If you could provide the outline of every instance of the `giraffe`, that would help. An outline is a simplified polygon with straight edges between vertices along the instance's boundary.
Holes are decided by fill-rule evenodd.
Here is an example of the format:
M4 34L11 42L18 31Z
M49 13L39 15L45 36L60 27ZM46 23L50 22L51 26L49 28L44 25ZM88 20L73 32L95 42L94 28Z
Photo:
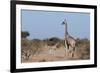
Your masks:
M68 51L68 55L69 53L73 54L70 56L74 57L74 53L76 46L76 41L73 37L69 35L68 31L67 27L68 28L66 19L65 19L62 24L66 25L65 26L65 40L64 38L65 44L65 50Z
M58 47L59 49L59 44L60 44L57 40L55 43L53 39L55 38L47 40L46 44L46 48L48 48L48 53L53 56L57 55L55 54L56 52L55 51Z
M58 47L59 43L57 43L53 45L48 45L49 50L49 54L52 54L50 55L55 56L55 51Z

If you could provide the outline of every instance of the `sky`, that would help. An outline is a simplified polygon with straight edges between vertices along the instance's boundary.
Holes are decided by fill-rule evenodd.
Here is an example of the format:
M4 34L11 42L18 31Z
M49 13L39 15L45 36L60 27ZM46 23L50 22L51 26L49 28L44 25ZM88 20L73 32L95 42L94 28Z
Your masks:
M32 39L44 39L54 37L62 38L63 40L65 32L64 25L62 25L62 23L64 20L65 18L67 21L68 31L71 36L75 38L86 38L90 39L90 15L89 13L71 12L64 12L56 11L58 12L52 11L44 11L28 10L21 10L21 30L24 31L28 31L30 34L31 35L27 38Z

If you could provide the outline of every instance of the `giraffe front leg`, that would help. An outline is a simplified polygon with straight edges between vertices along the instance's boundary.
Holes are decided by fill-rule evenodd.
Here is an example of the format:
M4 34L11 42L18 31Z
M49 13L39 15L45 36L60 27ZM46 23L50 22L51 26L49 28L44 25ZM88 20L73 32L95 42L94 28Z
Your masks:
M69 46L66 42L65 40L65 56L68 56L69 54Z
M65 48L65 56L69 56L69 49L67 48Z

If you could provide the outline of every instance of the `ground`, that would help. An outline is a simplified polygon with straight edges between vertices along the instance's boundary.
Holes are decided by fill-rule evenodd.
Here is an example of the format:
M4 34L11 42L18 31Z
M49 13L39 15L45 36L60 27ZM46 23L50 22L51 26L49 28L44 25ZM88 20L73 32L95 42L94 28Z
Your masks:
M30 56L31 57L27 60L22 60L23 63L36 62L46 62L51 61L49 62L54 61L62 61L67 60L65 61L70 60L74 60L85 59L89 59L89 55L85 55L83 56L82 52L85 53L87 53L82 51L83 49L82 47L82 50L81 50L77 48L76 49L74 53L74 57L72 57L71 52L67 53L69 52L66 52L65 48L61 48L51 49L52 50L45 48L47 49L43 49L42 51Z

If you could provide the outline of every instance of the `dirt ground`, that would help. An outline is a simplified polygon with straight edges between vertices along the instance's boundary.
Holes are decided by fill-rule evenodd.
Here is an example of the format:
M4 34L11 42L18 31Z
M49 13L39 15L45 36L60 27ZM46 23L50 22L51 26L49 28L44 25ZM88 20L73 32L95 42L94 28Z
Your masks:
M76 49L74 53L74 55L72 58L72 54L69 50L69 52L67 51L63 48L59 48L55 49L50 49L52 50L48 49L45 49L40 52L30 56L31 57L27 60L23 60L22 62L24 63L35 62L46 62L51 61L49 62L54 61L59 61L72 60L77 60L81 59L82 55L82 51L81 53L80 49ZM86 56L85 55L85 57L86 57Z

